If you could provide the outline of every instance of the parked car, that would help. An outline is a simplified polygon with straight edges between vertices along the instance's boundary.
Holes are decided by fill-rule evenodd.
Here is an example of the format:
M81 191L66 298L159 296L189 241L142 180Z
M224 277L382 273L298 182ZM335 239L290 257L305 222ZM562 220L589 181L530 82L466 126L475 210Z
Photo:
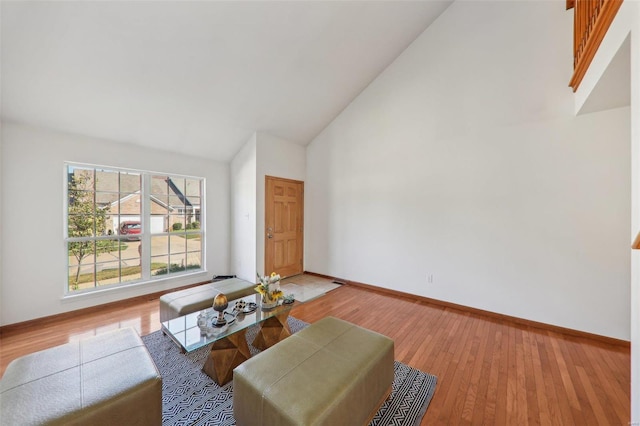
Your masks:
M126 235L131 237L128 239L138 240L141 232L141 223L138 221L125 221L120 224L119 231L120 235Z

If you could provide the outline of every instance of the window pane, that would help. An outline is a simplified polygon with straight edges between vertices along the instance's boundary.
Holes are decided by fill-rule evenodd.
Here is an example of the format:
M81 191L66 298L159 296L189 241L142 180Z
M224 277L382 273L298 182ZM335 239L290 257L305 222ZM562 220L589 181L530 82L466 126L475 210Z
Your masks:
M69 286L68 285L69 291L75 291L82 290L95 287L95 276L93 270L93 264L91 264L89 268L85 267L81 268L80 274L78 276L78 269L76 265L72 266L69 266L68 278Z
M67 206L68 222L68 235L73 237L88 236L94 235L95 229L95 211L94 194L91 190L91 182L92 174L85 170L76 170L73 174L69 174Z
M83 237L92 235L92 226L90 229L89 225L92 224L92 218L82 215L69 215L67 219L68 220L67 227L68 232L68 236L72 238L77 237Z
M169 258L168 254L169 252L169 240L168 236L153 236L151 239L151 275L160 275L167 274L167 269Z
M196 265L199 267L201 266L202 250L202 242L199 234L197 238L188 238L187 242L188 260L188 265Z
M176 194L183 196L185 193L185 179L180 177L169 177L169 183L171 191L175 193Z
M105 217L105 225L106 235L117 235L118 231L118 215L116 214L107 214Z
M167 180L169 179L165 176L159 176L155 175L157 176L152 176L151 181L151 195L168 195L169 193Z
M179 196L175 194L170 194L169 197L168 201L171 212L176 213L183 212L185 208L184 200L184 196Z
M98 192L104 192L119 193L119 173L116 171L103 170L97 169L95 176L95 190Z
M121 282L125 282L141 280L142 276L141 269L142 269L140 265L122 265L121 274Z
M132 194L126 195L114 201L112 212L119 212L120 215L125 216L136 216L136 220L140 219L142 201L139 193Z
M68 190L93 190L93 169L82 168L69 166L68 169Z
M193 210L198 209L199 209L200 205L200 197L198 196L190 196L189 199L189 201Z
M186 241L183 235L171 235L169 238L169 247L171 251L169 254L169 261L171 268L171 272L176 272L185 271L187 264L187 255L186 257L187 246Z
M171 254L183 253L186 252L186 241L184 234L177 235L170 235L170 246ZM173 262L173 258L171 261Z
M151 196L151 215L161 215L165 216L169 214L168 196Z
M139 265L142 252L142 242L138 241L120 241L120 247L121 253L120 255L124 266L130 266Z
M191 252L187 253L187 261L188 269L197 269L201 267L201 252L199 251L197 252Z
M201 224L200 225L199 219L198 221L195 215L189 224L188 222L186 226L187 232L200 232L200 228Z
M153 234L168 232L168 227L169 219L168 215L152 214L150 220L150 232Z
M160 236L152 236L151 241L151 256L155 257L163 255L167 255L169 252L169 237L165 235Z
M179 177L169 177L170 180L173 185L180 193L184 194L185 188L185 178Z
M157 236L151 237L151 276L161 275L165 275L168 273L167 269L169 265L169 237L165 235Z
M86 283L90 283L89 287L93 287L95 282L94 272L95 252L95 241L85 241L81 242L68 242L69 270L69 289L76 290L86 288Z
M184 214L180 215L170 215L169 219L171 227L171 231L174 232L184 232L185 228L186 222Z
M143 192L142 184L145 172L113 170L86 166L67 165L67 236L82 241L66 241L69 257L68 269L69 291L89 290L99 287L140 280L144 276L183 273L190 269L201 268L202 258L202 233L200 229L200 205L202 198L203 181L196 178L172 177L165 175L148 175L151 186ZM150 271L142 271L143 256L149 256L151 263ZM150 211L147 219L143 218L142 205L149 200ZM150 246L145 249L142 239L146 232L151 235ZM143 222L149 224L149 229L142 229ZM107 240L104 236L113 236Z
M127 194L138 192L141 190L141 175L137 173L121 172L120 175L120 188L119 192L124 195Z
M167 268L168 264L167 261L168 259L165 255L160 257L152 257L151 262L151 275L154 276L163 275L167 275Z
M200 181L199 180L191 179L186 179L185 182L185 195L191 200L192 197L197 196L195 197L200 197L201 191Z

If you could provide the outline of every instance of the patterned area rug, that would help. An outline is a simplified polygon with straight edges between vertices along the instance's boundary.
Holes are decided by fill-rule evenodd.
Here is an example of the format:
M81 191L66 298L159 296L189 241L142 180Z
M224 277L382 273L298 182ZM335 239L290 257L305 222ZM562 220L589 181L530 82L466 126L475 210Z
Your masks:
M142 337L163 378L163 426L176 425L235 425L233 414L233 381L220 387L201 370L209 350L208 346L187 354L181 354L177 346L167 337L158 331ZM379 426L396 425L415 425L419 424L435 391L436 377L395 361L395 373L391 395L376 414L370 424ZM290 316L289 323L292 332L297 332L309 324ZM252 341L258 329L252 326L246 333L248 342ZM249 344L250 351L255 354L260 351Z

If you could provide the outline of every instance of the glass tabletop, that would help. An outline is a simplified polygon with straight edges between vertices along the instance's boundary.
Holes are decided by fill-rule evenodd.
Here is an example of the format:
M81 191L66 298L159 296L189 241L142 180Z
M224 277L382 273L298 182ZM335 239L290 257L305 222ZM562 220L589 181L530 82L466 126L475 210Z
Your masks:
M186 352L190 352L261 322L267 319L288 312L294 304L284 304L280 301L279 305L274 308L267 310L261 309L259 305L259 296L256 294L227 302L228 306L225 312L226 325L220 327L214 326L218 313L210 308L173 319L161 323L163 331ZM198 325L198 318L201 314L208 318L206 326L202 328ZM246 305L243 310L235 309L236 302L243 300ZM251 310L252 304L256 305L255 310Z

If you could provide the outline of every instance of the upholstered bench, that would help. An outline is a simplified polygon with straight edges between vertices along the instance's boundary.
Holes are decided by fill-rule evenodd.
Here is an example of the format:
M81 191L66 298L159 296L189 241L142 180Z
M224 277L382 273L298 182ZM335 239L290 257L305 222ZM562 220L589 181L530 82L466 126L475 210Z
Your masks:
M236 278L232 278L216 282L209 283L174 292L168 293L160 297L160 321L162 322L192 313L212 306L213 300L217 294L224 293L229 301L255 293L254 289L257 284Z
M131 328L113 331L27 355L14 360L8 365L0 383L0 425L24 425L49 424L72 425L160 425L162 421L162 380L152 359L137 333Z
M234 369L233 385L234 389L233 410L238 426L259 425L294 425L298 426L315 425L366 425L375 414L390 392L394 374L394 344L392 340L382 335L336 318L328 317L315 323L244 362Z

